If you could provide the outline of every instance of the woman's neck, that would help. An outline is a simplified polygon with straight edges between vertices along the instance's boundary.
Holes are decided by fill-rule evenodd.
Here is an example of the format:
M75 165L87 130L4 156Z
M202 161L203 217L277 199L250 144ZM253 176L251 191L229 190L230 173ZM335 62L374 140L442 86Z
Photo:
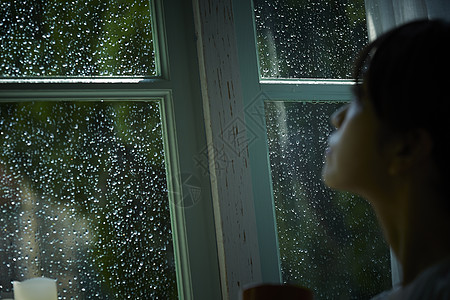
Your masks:
M412 214L406 225L401 233L399 242L397 245L397 254L403 267L404 286L414 280L417 276L428 268L436 264L450 256L450 227L449 223L450 217L444 210L440 210L423 208L421 212Z
M422 272L426 269L450 256L450 217L447 209L443 209L439 203L444 203L445 199L440 199L432 192L422 195L416 191L413 193L408 193L401 195L397 195L395 199L389 199L392 201L376 202L371 203L378 203L374 207L388 242L397 256L401 263L403 268L403 285L406 285L412 281Z

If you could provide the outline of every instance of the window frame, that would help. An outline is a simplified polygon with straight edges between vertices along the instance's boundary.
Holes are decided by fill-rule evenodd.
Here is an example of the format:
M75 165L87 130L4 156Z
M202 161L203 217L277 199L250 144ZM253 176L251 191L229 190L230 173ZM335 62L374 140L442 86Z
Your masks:
M73 100L109 100L129 98L141 101L147 99L160 99L163 121L164 147L166 155L168 187L171 204L172 227L177 268L179 299L239 299L238 291L248 284L258 282L271 282L282 283L266 130L264 118L255 118L264 106L264 100L347 101L351 99L351 80L261 80L259 73L252 0L191 0L153 0L155 49L159 49L160 68L158 77L110 78L84 79L80 78L56 79L0 79L0 101L25 101L31 98L42 100L57 101L62 97ZM233 170L241 170L247 179L228 187L226 174L222 174L216 165L221 163L220 157L215 156L214 150L220 150L232 157L235 153L228 148L221 150L221 141L217 141L222 120L214 117L225 107L238 108L228 120L245 120L245 131L250 135L240 144L248 149L245 160L233 160ZM198 177L202 190L202 198L194 207L177 206L173 203L182 203L183 193L181 176L184 172ZM208 155L206 163L210 166L206 176L199 167L195 159L206 151ZM230 81L223 80L217 87L215 79L206 75L215 70L220 74L224 70ZM219 50L210 39L213 34L216 41L228 41ZM227 90L227 82L235 84L234 94ZM236 213L238 205L248 210L248 214ZM246 234L244 238L234 230L236 224ZM252 268L247 267L250 258Z
M195 40L195 31L192 2L179 0L152 0L152 25L156 64L161 67L156 70L158 76L148 77L141 76L133 77L106 77L84 78L80 77L58 78L0 78L0 102L41 101L107 101L126 100L135 101L158 100L161 108L162 124L167 179L176 267L177 286L179 299L218 299L221 292L214 221L209 177L203 175L193 158L199 155L203 149L207 147L204 128L200 87ZM202 199L192 207L185 207L182 174L190 174L196 177L202 190Z
M278 242L270 168L268 142L264 117L257 118L254 116L264 113L264 101L268 100L272 101L331 102L349 102L352 98L351 86L355 83L350 79L269 79L261 78L259 66L258 50L257 48L254 9L252 0L233 0L234 17L236 26L236 35L240 64L240 71L246 109L247 131L258 132L258 137L249 147L255 204L258 241L261 260L262 281L282 283L279 247ZM393 286L399 282L399 266L391 251L391 265Z

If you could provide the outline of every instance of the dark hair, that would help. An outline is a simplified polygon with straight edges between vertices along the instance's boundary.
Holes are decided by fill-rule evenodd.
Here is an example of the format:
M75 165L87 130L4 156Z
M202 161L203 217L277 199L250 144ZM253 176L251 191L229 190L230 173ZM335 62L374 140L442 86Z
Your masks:
M373 104L376 114L386 125L389 129L399 133L414 129L421 128L427 130L433 138L433 156L438 165L442 165L442 172L449 172L450 160L446 158L450 153L450 149L447 142L447 137L450 131L449 121L450 105L450 24L440 20L419 20L398 27L382 35L363 49L355 65L354 77L360 93L364 94ZM360 87L363 81L364 88Z

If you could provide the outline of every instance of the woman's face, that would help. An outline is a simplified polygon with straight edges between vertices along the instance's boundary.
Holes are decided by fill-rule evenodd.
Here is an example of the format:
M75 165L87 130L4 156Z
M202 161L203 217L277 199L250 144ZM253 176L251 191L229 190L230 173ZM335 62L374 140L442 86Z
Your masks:
M353 192L366 196L382 187L383 181L387 176L387 160L383 156L381 146L381 125L379 120L376 116L372 104L364 97L359 100L354 100L348 104L342 107L332 115L331 120L336 129L330 136L328 142L328 147L325 156L325 163L322 173L325 184L334 189Z

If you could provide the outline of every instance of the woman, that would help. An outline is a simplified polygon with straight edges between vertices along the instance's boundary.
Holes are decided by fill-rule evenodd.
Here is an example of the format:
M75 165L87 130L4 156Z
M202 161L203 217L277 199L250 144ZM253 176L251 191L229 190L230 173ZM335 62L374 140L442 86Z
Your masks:
M323 173L324 182L332 188L356 193L367 199L374 209L387 240L403 267L403 281L400 287L379 295L374 299L450 299L450 203L448 187L450 182L450 147L447 140L450 130L450 124L447 119L450 111L450 25L443 21L414 21L397 28L383 35L366 47L356 65L354 100L333 114L331 120L336 129L330 136Z

